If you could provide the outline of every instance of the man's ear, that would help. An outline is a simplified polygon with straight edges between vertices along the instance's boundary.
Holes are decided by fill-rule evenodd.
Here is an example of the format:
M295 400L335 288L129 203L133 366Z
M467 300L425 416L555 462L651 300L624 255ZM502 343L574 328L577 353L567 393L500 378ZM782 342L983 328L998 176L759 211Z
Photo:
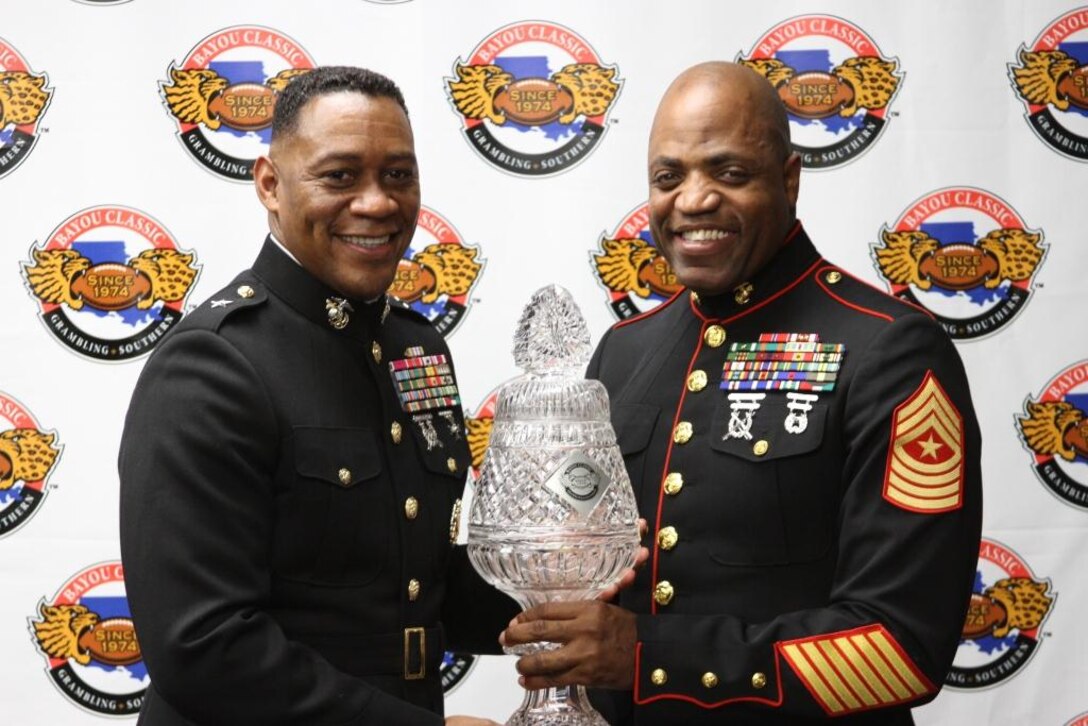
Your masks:
M280 202L278 198L279 177L275 165L268 156L259 156L256 161L253 170L254 186L259 199L268 211L274 214L278 212Z

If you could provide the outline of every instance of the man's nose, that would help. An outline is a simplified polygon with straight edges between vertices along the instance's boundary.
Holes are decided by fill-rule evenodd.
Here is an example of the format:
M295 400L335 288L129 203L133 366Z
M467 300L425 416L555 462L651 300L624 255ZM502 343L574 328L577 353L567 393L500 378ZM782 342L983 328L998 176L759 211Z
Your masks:
M687 178L680 188L676 203L676 209L682 213L695 215L707 213L715 210L720 206L722 199L720 193L710 181L698 175Z
M368 183L358 190L353 197L349 206L350 212L355 215L371 217L386 217L397 211L399 205L395 198L381 185L377 183Z

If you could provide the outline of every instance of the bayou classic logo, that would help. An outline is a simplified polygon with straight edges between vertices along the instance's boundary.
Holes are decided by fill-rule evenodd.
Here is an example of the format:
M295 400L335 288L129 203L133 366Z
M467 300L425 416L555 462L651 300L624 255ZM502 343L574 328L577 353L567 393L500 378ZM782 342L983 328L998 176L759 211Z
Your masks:
M37 140L39 122L50 101L53 90L47 86L48 81L46 73L36 74L31 71L22 56L0 37L0 179L16 168L30 152Z
M1038 579L1016 553L999 543L983 538L980 545L980 557L974 586L959 645L952 668L945 681L952 688L977 689L995 686L1019 671L1035 653L1039 643L1038 632L1051 610L1056 596L1048 579Z
M882 245L871 245L877 271L886 279L893 294L925 308L935 315L950 336L956 339L974 339L994 333L1018 315L1031 295L1034 275L1046 252L1041 231L1027 229L1023 219L1006 201L986 191L968 187L951 187L935 191L913 202L890 228L886 226L881 231Z
M400 261L389 293L429 319L441 335L449 336L462 320L470 303L469 296L479 277L486 260L478 259L479 248L464 245L462 236L447 220L429 208L421 207L413 242Z
M758 39L747 56L738 53L737 61L763 75L776 89L787 110L794 149L801 155L803 168L817 170L833 168L853 161L870 147L881 134L887 121L886 114L904 76L898 69L898 59L884 56L874 41L862 30L848 21L829 15L806 15L788 19L774 27Z
M618 320L623 320L650 310L679 291L682 287L667 261L657 248L649 228L649 205L643 204L630 212L611 233L603 233L598 242L600 250L591 252L591 264L599 283L608 293L610 307Z
M465 680L476 663L476 656L468 654L458 654L446 650L439 668L442 687L445 695L449 695Z
M457 78L447 78L449 99L464 121L464 132L472 148L485 159L504 171L519 175L546 176L564 172L585 159L604 135L607 114L622 84L617 67L604 65L592 47L572 30L550 22L528 21L511 24L494 32L472 51L467 62L458 59L453 68Z
M48 479L55 466L63 448L57 441L56 431L44 431L29 411L17 400L0 391L0 538L10 534L25 524L36 512L49 490Z
M50 602L40 601L35 616L28 618L32 640L45 658L48 675L58 689L75 704L95 714L114 716L134 715L138 712L150 681L135 632L125 592L123 567L119 561L95 564L78 573L61 586Z
M268 150L276 98L291 79L314 68L314 61L294 40L272 29L254 26L236 26L218 31L198 43L180 64L170 63L167 80L160 83L164 104L178 125L178 136L185 149L207 169L227 179L243 182L251 181L254 161Z
M1027 397L1024 404L1024 414L1015 417L1022 442L1034 457L1036 475L1049 490L1067 503L1088 510L1088 361L1081 361L1064 370L1046 384L1036 398Z
M48 330L61 342L79 354L98 361L124 361L148 354L154 346L182 317L182 306L200 269L194 253L182 251L171 234L157 220L137 210L118 206L99 206L77 212L54 229L44 244L31 246L29 261L21 263L27 287L40 306L40 317Z
M1017 54L1018 63L1008 64L1010 82L1027 109L1026 118L1036 135L1060 154L1079 161L1088 161L1088 6L1066 13L1046 27L1035 40L1030 50L1021 44Z

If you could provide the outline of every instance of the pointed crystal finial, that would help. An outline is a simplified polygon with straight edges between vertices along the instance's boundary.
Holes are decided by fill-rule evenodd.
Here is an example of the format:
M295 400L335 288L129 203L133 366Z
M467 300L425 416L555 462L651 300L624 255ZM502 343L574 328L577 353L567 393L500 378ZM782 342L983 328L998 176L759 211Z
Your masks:
M540 289L534 293L522 313L514 337L514 358L517 365L528 373L538 375L574 375L580 377L590 358L591 346L589 330L580 310L567 290L554 284Z

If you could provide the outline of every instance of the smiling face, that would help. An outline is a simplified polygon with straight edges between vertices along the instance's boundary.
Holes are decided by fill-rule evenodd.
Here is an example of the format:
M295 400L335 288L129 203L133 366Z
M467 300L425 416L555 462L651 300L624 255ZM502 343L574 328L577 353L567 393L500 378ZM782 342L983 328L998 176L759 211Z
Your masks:
M800 157L788 152L788 125L772 88L764 79L748 69L731 64L717 63L697 67L680 76L665 94L654 121L649 144L650 226L658 246L681 282L700 294L723 294L750 278L774 256L794 223L800 172Z
M406 115L395 100L352 92L335 92L314 97L300 110L295 128L273 142L269 156L258 159L253 172L259 198L268 210L271 231L311 274L347 298L371 300L386 292L400 260L414 233L420 205L420 190L412 131Z

